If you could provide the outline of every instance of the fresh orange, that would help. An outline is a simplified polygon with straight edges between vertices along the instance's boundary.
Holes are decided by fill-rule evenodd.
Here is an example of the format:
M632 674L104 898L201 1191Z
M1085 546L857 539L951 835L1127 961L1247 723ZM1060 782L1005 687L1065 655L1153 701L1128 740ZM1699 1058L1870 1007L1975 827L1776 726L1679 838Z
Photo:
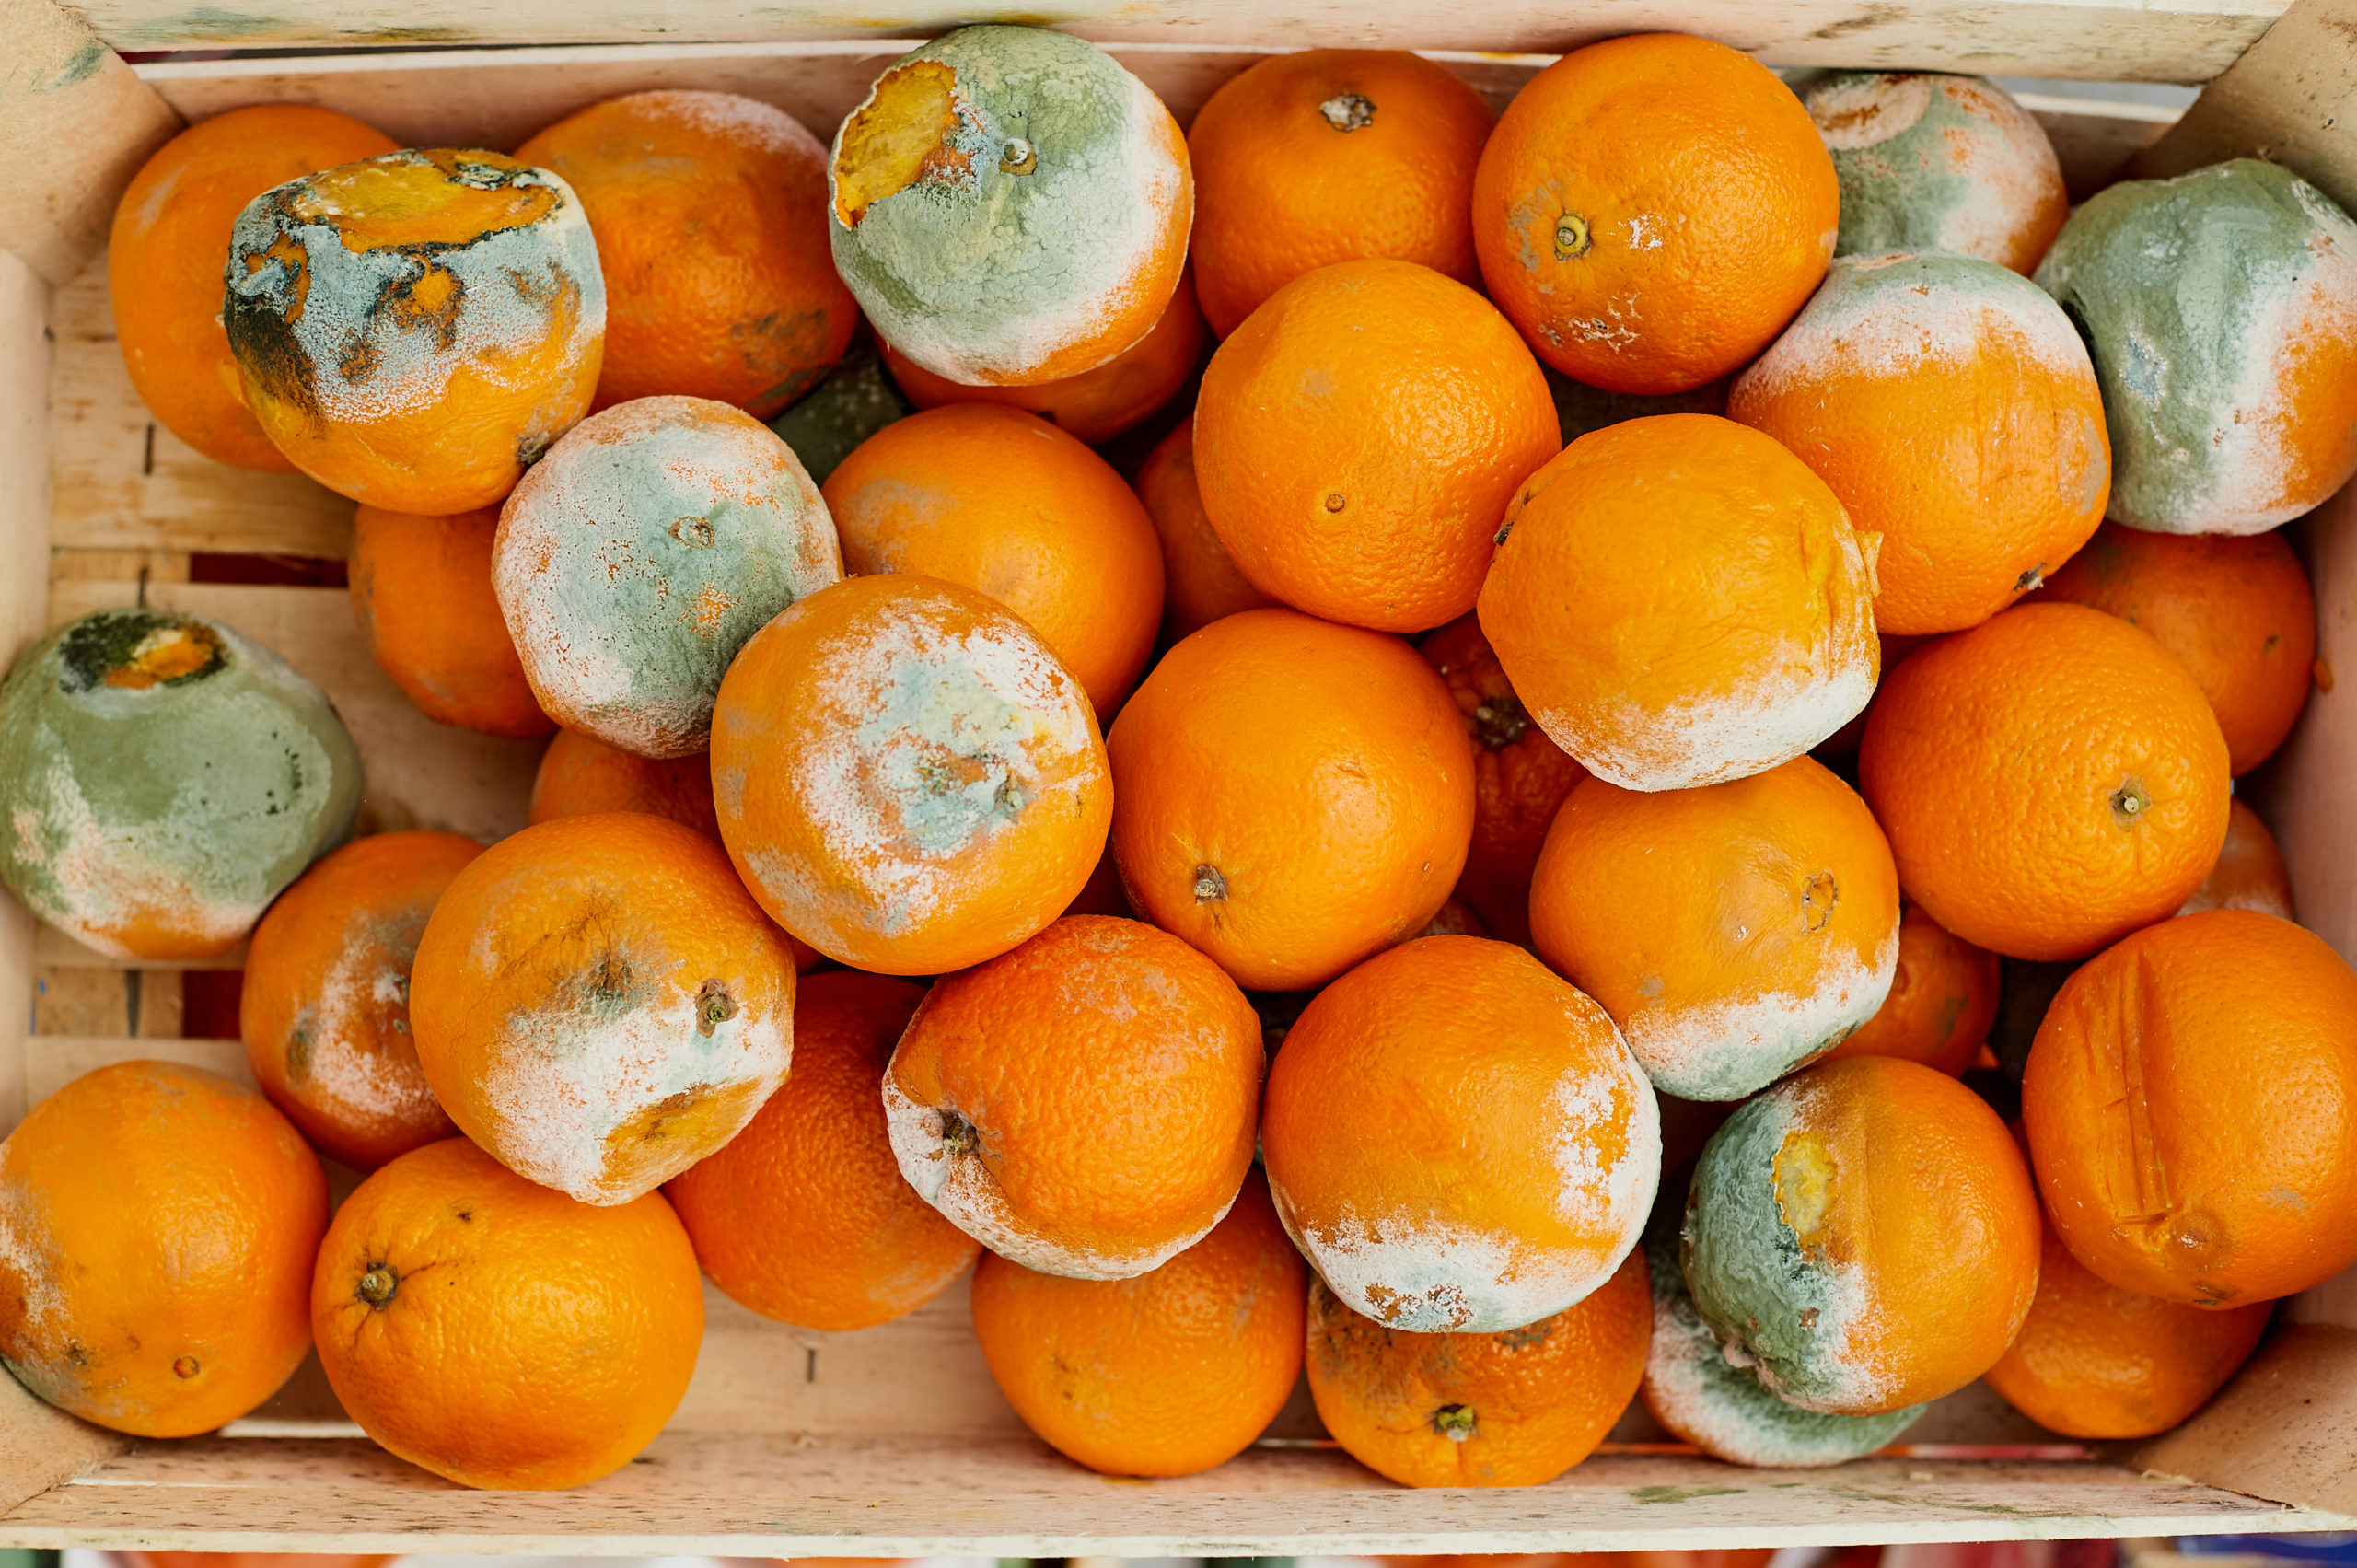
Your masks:
M1029 385L1063 379L1102 366L1143 339L1163 315L1181 276L1194 202L1187 149L1175 120L1153 90L1094 44L1040 27L985 25L957 28L903 56L884 71L836 134L830 166L832 243L837 265L881 337L933 373L969 385Z
M845 569L855 575L897 573L939 578L985 593L1027 621L1084 689L1100 716L1114 714L1135 683L1152 650L1163 609L1163 563L1156 533L1136 495L1111 467L1073 436L1020 409L960 402L923 412L886 426L853 451L833 471L822 490L841 541Z
M237 219L228 250L223 318L247 401L263 431L297 469L340 494L389 510L438 517L495 505L590 404L601 361L607 307L597 250L578 199L559 178L493 151L428 147L384 153L280 184L254 199Z
M591 1207L514 1174L468 1141L454 1138L411 1152L372 1175L344 1202L319 1251L308 1303L327 1378L343 1406L372 1438L397 1456L463 1486L541 1491L576 1486L621 1468L655 1438L684 1396L703 1333L703 1300L691 1241L662 1195L651 1191L612 1207Z
M1351 1310L1319 1280L1310 1285L1306 1372L1318 1413L1339 1444L1361 1463L1395 1482L1418 1487L1516 1486L1543 1484L1586 1458L1630 1405L1643 1377L1651 1330L1650 1293L1643 1253L1634 1250L1591 1295L1554 1315L1506 1331L1418 1333L1383 1326Z
M1397 633L1429 629L1471 610L1515 488L1560 449L1558 422L1543 374L1507 320L1474 290L1414 262L1378 259L1338 263L1297 277L1272 295L1225 340L1204 372L1193 434L1198 484L1206 516L1246 578L1269 597L1329 620Z
M1658 33L1617 38L1569 52L1529 81L1505 110L1482 154L1471 197L1475 244L1491 295L1546 362L1579 381L1615 391L1657 394L1689 390L1748 363L1780 332L1822 279L1836 243L1840 197L1833 163L1808 112L1773 74L1744 53L1700 37Z
M2256 1349L2272 1314L2271 1302L2211 1311L2107 1285L2078 1262L2050 1227L2044 1241L2037 1295L2014 1345L1984 1376L1989 1386L2026 1416L2062 1435L2092 1439L2123 1439L2151 1436L2173 1428L2204 1404Z
M1131 907L1209 955L1242 984L1260 991L1311 988L1426 925L1448 896L1464 863L1474 811L1472 751L1447 688L1413 650L1397 639L1274 608L1229 616L1188 637L1167 654L1126 707L1108 743L1119 804L1112 843Z
M1858 794L1823 766L1804 756L1750 778L1685 790L1637 793L1592 777L1575 785L1556 815L1536 869L1529 900L1532 938L1538 956L1609 1013L1658 1089L1693 1100L1737 1100L1825 1053L1875 1014L1891 988L1900 948L1899 884L1888 843Z
M795 1003L793 1071L736 1139L669 1181L665 1191L693 1242L702 1269L732 1299L764 1316L808 1329L847 1331L891 1321L930 1300L972 1263L980 1247L916 1195L900 1178L888 1138L880 1085L893 1048L925 993L905 980L836 970L799 982Z
M110 1554L131 1568L385 1568L396 1560L390 1554L356 1554L164 1551L120 1551Z
M519 1174L593 1204L625 1203L702 1159L738 1133L787 1074L795 970L784 935L761 912L712 839L663 817L610 812L547 820L505 839L467 865L444 891L415 953L410 1009L418 1057L435 1096L466 1134Z
M1829 483L1860 530L1882 534L1875 615L1881 631L1907 634L1945 633L1976 625L2037 588L2096 531L2110 487L2109 445L2094 366L2071 320L2040 287L1994 261L1936 252L1893 252L1836 261L1823 285L1785 332L1730 388L1728 416L1778 438Z
M1484 1333L1517 1329L1566 1308L1602 1286L1638 1242L1660 1172L1659 1111L1639 1064L1601 1007L1515 946L1473 936L1414 939L1368 960L1321 991L1289 1030L1271 1069L1262 1131L1262 1154L1281 1217L1323 1278L1347 1307L1398 1330Z
M206 1071L168 1063L134 1060L85 1073L40 1103L0 1144L0 1360L22 1385L51 1403L110 1429L145 1437L180 1437L210 1431L261 1404L292 1375L310 1346L306 1282L329 1216L326 1183L318 1160L293 1126L259 1094Z
M543 129L516 150L518 162L551 169L570 183L588 218L607 290L608 328L595 408L665 393L698 397L735 405L761 420L772 418L814 386L848 347L858 319L857 307L835 273L828 239L826 149L796 119L772 106L742 96L711 91L656 90L632 93L591 105Z
M1522 484L1505 516L1501 543L1479 598L1480 624L1529 715L1588 771L1627 789L1683 789L1760 772L1814 748L1862 710L1875 688L1878 650L1874 630L1874 540L1857 534L1831 489L1781 444L1743 425L1708 414L1672 414L1630 420L1583 436Z
M1132 1476L1185 1476L1220 1465L1249 1446L1284 1405L1301 1371L1305 1336L1306 1270L1278 1223L1261 1178L1252 1172L1227 1214L1202 1239L1147 1273L1117 1282L1057 1277L985 1252L975 1274L971 1308L975 1332L995 1383L1028 1425L1060 1452L1102 1473Z
M457 875L483 850L475 841L445 831L408 831L366 837L324 856L281 895L255 930L246 958L238 1012L249 1063L263 1092L324 1154L364 1171L458 1131L431 1092L419 1063L409 1018L412 970L419 942L436 901Z
M1191 414L1152 449L1138 471L1133 485L1158 536L1165 569L1164 640L1174 642L1226 615L1271 606L1274 602L1246 580L1203 510L1193 456L1193 422Z
M441 517L399 514L363 505L354 518L347 580L355 616L375 660L420 710L435 722L497 735L544 736L557 727L535 699L492 586L492 558L500 515L496 506Z
M2044 960L2079 958L2173 912L2198 889L2216 860L2225 833L2229 791L2226 747L2200 690L2159 644L2123 621L2077 605L2033 602L1917 651L1890 674L1876 695L1858 754L1861 789L1890 839L1904 891L1956 936L2011 957Z
M2116 1287L2200 1307L2238 1306L2297 1293L2357 1263L2357 975L2321 938L2293 923L2255 912L2222 909L2149 925L2097 956L2065 981L2038 1028L2022 1082L2023 1121L2050 1222L2080 1263Z
M2108 524L2048 583L2049 596L2107 611L2145 630L2181 661L2210 702L2226 740L2231 772L2238 778L2271 755L2289 734L2310 691L2317 641L2316 599L2299 559L2280 531L2243 537L2152 533Z
M615 811L645 813L668 818L717 841L720 836L714 805L710 761L706 753L660 760L640 757L571 729L560 729L543 754L535 775L527 820L534 824L564 817Z
M1881 1008L1824 1057L1826 1061L1863 1056L1890 1056L1918 1062L1956 1077L1972 1064L1996 1018L2001 967L1997 955L1968 944L1941 927L1920 905L1910 903L1901 912L1896 976Z
M713 715L713 780L723 840L743 882L772 917L831 958L879 972L930 975L984 962L1045 929L1082 889L1101 855L1113 804L1105 749L1086 694L1040 637L1012 611L976 590L929 578L895 575L849 579L798 602L751 638L730 667Z
M134 389L157 420L205 457L240 468L277 471L293 470L248 408L222 322L223 262L236 217L250 202L275 185L353 160L395 150L395 142L343 113L306 105L272 104L230 110L202 121L163 145L136 173L118 203L109 246L110 295L117 340Z
M958 1226L1002 1256L1043 1272L1087 1280L1125 1280L1155 1269L1204 1237L1231 1205L1252 1162L1263 1059L1258 1016L1218 966L1171 935L1136 921L1086 914L1062 919L1008 954L936 982L900 1040L881 1090L893 1152L909 1184Z
M1318 49L1270 56L1226 81L1203 105L1187 132L1197 185L1192 253L1211 328L1225 338L1275 291L1302 274L1346 260L1386 258L1417 263L1471 285L1479 281L1469 209L1475 168L1495 117L1481 95L1446 68L1407 51Z
M2041 1234L2038 1193L2016 1144L1993 1110L1956 1079L1916 1062L1870 1057L1813 1065L1741 1105L1707 1144L1692 1180L1681 1250L1696 1309L1723 1342L1730 1363L1748 1363L1770 1389L1805 1410L1843 1416L1875 1416L1939 1397L1972 1382L2001 1358L2025 1319L2037 1286Z
M2229 819L2223 846L2207 878L2176 912L2183 916L2212 909L2247 909L2290 920L2296 918L2287 865L2275 839L2255 811L2238 797L2230 803Z
M932 373L885 343L881 354L895 384L919 410L957 402L995 402L1036 414L1091 447L1107 442L1141 424L1170 401L1195 372L1206 333L1190 278L1183 273L1168 306L1152 330L1133 345L1097 367L1059 380L1021 386L966 386Z

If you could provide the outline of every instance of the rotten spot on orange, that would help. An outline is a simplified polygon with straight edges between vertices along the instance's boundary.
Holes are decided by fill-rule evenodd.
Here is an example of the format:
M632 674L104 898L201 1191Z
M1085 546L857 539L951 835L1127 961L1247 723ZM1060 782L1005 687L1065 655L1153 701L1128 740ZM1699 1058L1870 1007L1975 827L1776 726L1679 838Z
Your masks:
M970 172L970 156L951 144L960 126L954 69L936 61L916 60L885 73L843 130L832 166L835 215L847 227L855 227L869 206L921 180L958 180Z

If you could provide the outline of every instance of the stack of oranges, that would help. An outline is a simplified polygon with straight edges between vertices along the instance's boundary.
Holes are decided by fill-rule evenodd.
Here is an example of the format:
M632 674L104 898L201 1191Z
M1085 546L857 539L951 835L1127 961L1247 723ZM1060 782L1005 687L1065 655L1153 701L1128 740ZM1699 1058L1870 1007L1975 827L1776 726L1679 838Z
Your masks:
M2291 915L2282 856L2233 787L2293 730L2316 658L2315 602L2277 524L2322 502L2357 466L2342 389L2357 380L2357 226L2296 176L2254 164L2105 192L2070 218L2043 133L1977 78L1856 73L1801 86L1698 37L1630 36L1562 57L1504 109L1412 54L1326 50L1268 59L1224 86L1184 134L1156 96L1095 47L1051 30L955 30L888 68L826 147L777 109L717 93L644 92L582 110L517 150L404 149L319 110L238 110L164 147L126 193L113 239L122 348L157 415L223 462L298 469L360 503L354 599L378 660L436 721L552 740L523 830L488 848L440 832L389 833L335 849L279 895L252 933L242 1022L261 1094L163 1063L120 1063L68 1085L0 1144L0 1358L53 1403L139 1434L203 1432L259 1404L314 1341L346 1409L391 1452L471 1486L568 1487L625 1463L678 1406L702 1330L699 1277L782 1322L856 1330L912 1311L973 1266L974 1332L1007 1400L1050 1445L1109 1473L1183 1475L1247 1448L1304 1376L1328 1431L1375 1472L1410 1485L1527 1485L1581 1462L1638 1397L1677 1438L1737 1463L1832 1464L1888 1443L1927 1402L1983 1376L2037 1422L2081 1437L2143 1435L2183 1421L2256 1349L2274 1302L2357 1263L2357 974ZM198 677L170 670L83 700L6 766L80 768ZM2013 960L2070 971L2010 1083L1984 1049ZM2259 302L2234 330L2169 313L2178 270L2229 267ZM314 1150L372 1173L331 1218ZM768 422L864 438L808 463ZM101 899L76 865L41 865L57 898ZM21 670L0 694L0 725L45 696Z

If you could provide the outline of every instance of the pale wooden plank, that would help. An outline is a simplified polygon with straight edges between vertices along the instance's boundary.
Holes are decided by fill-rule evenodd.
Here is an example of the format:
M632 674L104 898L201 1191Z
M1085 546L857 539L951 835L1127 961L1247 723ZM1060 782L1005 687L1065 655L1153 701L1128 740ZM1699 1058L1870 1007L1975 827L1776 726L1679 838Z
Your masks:
M1942 0L1719 0L1707 14L1710 33L1777 63L1958 69L2004 75L2200 82L2223 69L2283 10L2282 0L2189 0L2158 5L2131 0L1983 0L1964 15ZM460 0L253 0L234 9L187 6L182 0L98 0L81 6L101 36L122 49L197 48L226 44L309 45L639 42L668 37L721 41L799 40L928 34L962 20L996 19L1004 13L971 6L852 13L805 6L721 5L705 0L518 0L493 8ZM1087 0L1054 13L1059 26L1101 41L1310 46L1357 45L1507 52L1557 52L1619 33L1695 27L1694 9L1653 0L1445 0L1429 5L1370 5L1362 0Z
M2285 855L2301 922L2334 946L2343 958L2357 960L2357 834L2350 831L2351 782L2357 779L2357 487L2346 488L2293 527L2301 536L2318 609L2318 667L2325 677L2310 695L2290 738L2254 782L2254 804L2272 827Z
M33 957L36 966L55 968L227 970L243 969L246 950L242 943L229 952L208 958L169 962L121 958L91 949L71 935L45 924L38 925L33 941Z
M2256 157L2282 164L2316 184L2345 207L2357 207L2357 6L2349 0L2296 0L2274 28L2210 85L2176 127L2140 155L2133 168L2139 178L2170 176L2235 157Z
M2357 1424L2349 1415L2357 1406L2357 1330L2313 1324L2280 1325L2228 1387L2177 1430L2142 1446L2132 1458L2137 1466L2166 1476L2200 1477L2210 1483L2286 1503L2357 1514Z
M111 1036L176 1040L182 1036L185 999L180 970L150 970L132 966L112 969L41 966L37 970L32 1025L34 1036Z
M2054 145L2072 201L2081 201L2118 177L2129 161L2167 131L2183 111L2172 106L2026 93L2015 97L2035 117Z
M36 1104L75 1079L97 1068L125 1061L156 1060L206 1069L250 1087L255 1084L239 1040L132 1038L110 1036L36 1035L29 1040L25 1077L30 1104Z
M343 589L192 584L149 584L145 599L150 606L213 617L270 646L330 695L359 748L368 775L359 827L364 832L432 827L492 841L524 826L530 784L545 740L486 736L435 724L417 711L370 658ZM52 586L50 613L53 624L101 607L136 603L139 585L66 581Z
M1701 1458L1601 1456L1544 1488L1411 1492L1384 1483L1331 1447L1258 1447L1210 1474L1158 1482L1097 1478L1028 1441L698 1436L669 1434L619 1474L569 1493L463 1493L358 1442L206 1440L146 1445L0 1517L0 1543L20 1546L267 1551L414 1551L423 1537L445 1551L622 1554L1132 1556L1626 1550L2339 1529L2357 1520L2280 1508L2212 1488L2154 1481L2111 1465L1872 1459L1828 1472L1746 1471Z
M57 1487L129 1448L129 1439L50 1407L9 1376L0 1376L0 1510Z
M50 439L45 407L52 362L48 322L53 291L23 260L0 250L0 664L8 664L45 630L46 563L48 554ZM13 897L0 896L0 1129L12 1128L23 1113L23 1040L29 1027L35 967L33 949L37 921Z

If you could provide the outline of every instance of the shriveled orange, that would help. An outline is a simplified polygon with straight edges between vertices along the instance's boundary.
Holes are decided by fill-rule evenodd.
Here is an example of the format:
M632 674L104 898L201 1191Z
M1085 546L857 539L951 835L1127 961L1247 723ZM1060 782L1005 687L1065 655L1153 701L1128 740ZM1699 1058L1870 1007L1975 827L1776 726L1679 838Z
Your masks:
M1191 414L1153 448L1139 470L1133 485L1158 535L1165 568L1164 638L1174 642L1226 615L1271 606L1274 602L1246 580L1203 510L1193 455L1193 422Z
M370 836L343 846L316 863L277 899L255 930L247 957L238 1010L249 1063L264 1093L325 1154L364 1171L456 1132L420 1068L409 1016L412 970L418 945L435 905L449 884L483 849L476 841L444 831L408 831Z
M1558 422L1542 371L1506 319L1474 290L1414 262L1380 259L1341 262L1302 275L1277 291L1224 342L1206 368L1194 418L1197 476L1205 514L1246 578L1272 598L1327 619L1393 633L1426 630L1471 610L1515 486L1561 449Z
M958 402L999 403L1036 414L1091 447L1107 442L1138 425L1170 401L1193 375L1201 356L1206 331L1190 273L1183 273L1159 321L1134 344L1097 367L1058 380L1018 386L967 386L932 373L884 343L881 354L893 379L911 402L922 410Z
M1158 539L1141 502L1110 465L1073 436L1018 408L957 402L890 424L856 447L831 473L822 490L851 575L907 574L951 581L988 595L1027 621L1086 691L1099 716L1114 714L1134 685L1152 650L1163 610L1164 573Z
M797 602L749 641L728 669L713 713L713 781L723 841L745 885L772 918L830 958L878 972L931 975L987 961L1045 929L1084 888L1101 854L1113 805L1106 752L1086 695L1036 632L1003 605L976 590L935 579L897 575L851 578Z
M1226 616L1184 640L1164 656L1116 722L1108 748L1118 801L1112 842L1131 907L1212 957L1242 984L1260 991L1312 988L1426 925L1448 896L1464 864L1474 812L1473 760L1461 718L1442 679L1400 640L1278 608Z
M319 1251L308 1300L322 1365L340 1403L372 1438L397 1456L463 1486L542 1491L577 1486L624 1466L657 1434L686 1393L704 1324L702 1287L689 1237L662 1195L649 1191L618 1206L592 1207L516 1175L467 1140L454 1138L411 1152L374 1174L345 1201Z
M1368 960L1321 991L1294 1024L1271 1065L1260 1141L1272 1191L1287 1229L1347 1307L1399 1330L1484 1333L1517 1329L1566 1308L1604 1285L1638 1241L1661 1170L1658 1110L1642 1068L1602 1008L1515 946L1472 936L1438 935L1412 940Z
M347 576L354 610L373 657L414 705L435 722L497 735L544 736L558 726L539 706L492 587L492 556L500 517L496 506L447 516L402 515L363 505L356 510Z
M1470 285L1480 282L1469 212L1475 168L1496 116L1480 94L1448 69L1407 51L1316 49L1268 57L1224 83L1202 106L1187 132L1198 201L1190 248L1212 331L1226 337L1277 289L1304 273L1341 261L1380 257L1415 262Z
M1829 483L1860 530L1881 534L1875 618L1884 633L1947 633L1977 624L2035 590L2096 533L2109 493L2110 452L2100 390L2085 344L2052 296L1996 261L1940 252L1892 252L1839 260L1799 317L1730 388L1728 416L1778 438Z
M0 1359L21 1384L52 1404L112 1430L145 1437L181 1437L210 1431L261 1404L293 1374L311 1344L306 1295L311 1262L328 1222L327 1185L319 1162L292 1124L258 1093L209 1072L168 1063L133 1060L85 1073L42 1101L0 1144Z
M702 752L674 759L648 759L622 750L577 731L560 729L543 754L536 772L527 820L537 823L564 817L607 812L639 812L668 818L718 841L720 835L714 804L709 755Z
M419 1061L436 1097L464 1133L517 1173L596 1205L629 1202L734 1138L784 1078L791 1055L795 967L784 935L762 914L711 838L663 817L618 812L548 819L505 839L467 865L444 891L415 954L410 1014Z
M283 472L294 470L248 408L222 321L222 267L235 220L249 202L277 184L362 157L394 151L396 144L376 130L333 110L299 104L272 104L235 110L203 120L164 144L135 174L118 203L109 245L110 296L118 343L134 387L157 421L203 456L239 468Z
M2201 691L2159 644L2123 621L2075 604L2033 602L1914 652L1878 691L1859 750L1860 787L1891 841L1903 889L1943 926L1967 941L2011 957L2044 960L2079 958L2177 910L2209 874L2224 839L2229 795L2226 746Z
M1101 1473L1134 1476L1185 1476L1221 1465L1252 1443L1288 1400L1300 1372L1305 1341L1306 1271L1276 1219L1262 1178L1250 1172L1228 1214L1202 1239L1147 1273L1120 1281L1081 1280L1039 1272L986 1252L975 1272L971 1307L975 1333L995 1382L1028 1426L1061 1452Z
M1415 1333L1386 1327L1352 1311L1320 1280L1311 1282L1306 1371L1318 1413L1337 1442L1359 1462L1393 1481L1418 1487L1520 1486L1546 1483L1588 1457L1629 1406L1642 1381L1653 1324L1645 1256L1634 1250L1591 1295L1559 1313L1506 1332Z
M594 236L609 301L606 347L593 406L602 408L648 395L685 395L730 403L762 420L772 418L818 383L848 346L858 321L858 308L834 271L828 233L826 149L796 119L768 104L732 93L655 89L628 94L589 106L543 129L517 149L517 160L559 173L577 193Z
M2316 605L2304 568L2281 531L2239 537L2146 532L2108 523L2048 584L2049 596L2107 611L2143 629L2179 658L2209 701L2227 742L2231 772L2238 778L2272 754L2289 734L2311 689L2316 645Z
M1900 948L1899 884L1889 844L1859 795L1822 765L1804 756L1747 779L1690 789L1641 793L1589 777L1572 789L1551 824L1532 882L1529 920L1537 953L1611 1015L1657 1088L1693 1100L1737 1100L1824 1054L1875 1014L1891 988Z
M1588 771L1627 789L1678 789L1738 778L1776 766L1825 740L1864 706L1875 685L1878 647L1874 630L1874 540L1857 534L1835 494L1787 448L1762 434L1715 415L1671 414L1628 420L1583 436L1518 487L1479 599L1480 624L1529 715Z
M900 1039L883 1083L882 1101L900 1172L923 1199L997 1254L1043 1272L1087 1280L1127 1280L1158 1267L1204 1237L1232 1204L1253 1159L1263 1057L1258 1016L1237 985L1209 959L1155 927L1114 916L1066 917L1007 954L935 982Z
M2050 1226L2044 1240L2037 1295L2012 1348L1983 1376L1989 1386L2023 1413L2054 1433L2088 1439L2123 1439L2151 1436L2173 1428L2203 1405L2258 1347L2273 1310L2269 1301L2212 1311L2108 1285L2077 1261Z
M1958 1077L1972 1064L1996 1017L2001 976L1999 957L1947 933L1917 903L1904 906L1899 925L1897 970L1887 996L1877 1012L1824 1057L1825 1061L1864 1056L1890 1056L1921 1063Z
M2239 796L2231 802L2224 844L2207 878L2177 912L2182 916L2212 909L2247 909L2289 920L2296 919L2288 867L2281 850L2265 823Z
M1659 394L1687 390L1740 368L1771 342L1817 287L1835 250L1840 191L1832 161L1806 109L1771 72L1738 51L1695 36L1658 33L1616 38L1569 52L1527 83L1504 113L1483 151L1471 197L1474 239L1489 293L1546 362L1580 381L1614 391Z
M2305 1290L2357 1262L2357 974L2319 937L2294 923L2254 912L2222 909L2152 924L2101 953L2065 981L2038 1029L2022 1082L2023 1121L2049 1221L2078 1260L2110 1285L2198 1307L2242 1306Z
M793 1072L736 1139L670 1180L665 1191L692 1240L702 1271L735 1301L766 1317L812 1330L851 1330L891 1321L930 1300L972 1264L980 1246L919 1198L900 1175L888 1137L880 1086L893 1049L925 993L906 980L834 970L799 982L795 1005Z

